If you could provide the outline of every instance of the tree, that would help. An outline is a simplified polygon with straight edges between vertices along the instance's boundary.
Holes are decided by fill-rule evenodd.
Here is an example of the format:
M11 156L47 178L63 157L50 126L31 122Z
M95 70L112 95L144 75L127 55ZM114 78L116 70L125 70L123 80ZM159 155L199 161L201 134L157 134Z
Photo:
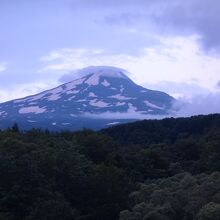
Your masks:
M199 212L196 218L196 220L220 220L220 204L215 203L211 202L209 203L202 208Z
M19 132L19 128L17 123L14 123L12 127L11 128L12 132L20 133Z

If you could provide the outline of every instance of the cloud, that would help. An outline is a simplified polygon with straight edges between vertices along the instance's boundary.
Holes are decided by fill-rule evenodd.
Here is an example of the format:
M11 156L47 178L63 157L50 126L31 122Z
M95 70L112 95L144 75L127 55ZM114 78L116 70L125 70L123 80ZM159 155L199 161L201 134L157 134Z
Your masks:
M220 81L218 81L218 83L216 85L219 90L220 88Z
M77 49L67 48L63 48L65 49L56 50L49 53L48 55L41 58L41 61L46 62L48 62L48 65L40 71L54 70L52 71L67 71L79 69L89 65L91 63L91 59L95 66L96 65L100 65L101 63L99 59L101 55L102 56L104 60L103 52L100 50L92 50L81 48Z
M210 57L200 52L200 48L198 42L200 38L197 36L193 36L189 37L165 38L157 37L160 43L153 47L148 47L144 48L134 55L113 53L98 49L76 49L72 48L66 49L61 49L53 51L41 59L44 65L41 71L45 72L50 71L54 72L59 71L61 75L65 75L61 79L62 81L66 80L70 81L75 78L75 74L74 70L90 66L96 66L101 65L121 67L131 73L130 77L139 84L143 85L150 84L155 84L161 81L171 81L175 83L181 83L186 82L185 86L193 86L188 84L193 77L197 79L198 88L194 84L194 89L202 90L203 89L212 90L216 85L216 81L219 81L220 63L220 58L216 57ZM66 75L69 71L71 73Z
M146 115L136 112L127 112L123 113L117 112L108 112L97 114L86 113L81 116L92 118L107 119L137 119L141 120L146 119L160 119L172 117L188 117L198 115L204 115L211 114L220 113L220 93L211 93L207 95L200 95L194 96L189 99L190 98L180 98L175 102L173 107L169 115Z
M5 61L4 63L0 63L0 72L2 72L6 70L7 68L7 63Z
M164 26L169 30L169 26L176 32L183 33L183 31L186 33L197 33L202 37L201 40L205 49L214 50L219 52L220 46L220 32L217 27L220 21L220 16L219 12L220 8L220 2L217 0L213 0L211 4L209 0L193 0L195 1L187 0L183 2L179 0L175 5L174 3L172 7L168 8L164 11L163 15L156 17L155 21Z
M156 90L160 90L167 93L176 98L185 97L186 97L190 98L195 96L196 95L204 95L209 93L210 92L208 89L201 86L198 83L195 79L191 79L190 81L186 82L180 82L164 81L160 81L156 83L152 84L146 83L144 86L150 89Z
M209 114L220 113L220 104L219 106L220 100L220 93L211 93L207 95L198 95L191 98L190 99L186 98L182 98L177 101L174 106L174 110L175 109L178 111L175 113L175 117L187 117L195 115L201 115L199 114L205 115Z
M103 66L88 66L88 67L82 69L76 70L72 72L65 74L60 77L59 82L64 83L70 82L71 81L75 79L77 79L87 76L89 71L90 71L91 74L92 72L97 71L97 69L98 67L102 67L100 68L103 69ZM118 70L119 70L128 76L131 74L125 70L120 68L116 68L118 72ZM114 67L110 66L104 66L105 69L109 69L110 70L114 69Z
M125 113L117 112L107 112L103 113L96 114L90 113L85 113L80 116L87 118L102 119L116 119L114 120L121 119L137 119L141 120L148 119L162 119L169 116L161 115L149 115L151 114L146 115L141 113L135 112L123 112Z
M12 88L2 89L1 87L0 92L0 103L15 99L22 98L27 96L36 94L47 89L51 89L52 87L50 86L53 86L46 83L30 83L28 84L24 84L18 85Z
M126 5L124 1L117 1L121 3L116 3L116 1L111 1L111 5L114 6L114 11L105 16L104 20L106 24L115 25L127 25L138 29L147 30L156 34L163 34L166 36L177 36L184 35L188 36L194 34L200 35L202 44L205 49L212 50L220 52L220 32L218 28L220 20L220 16L219 12L220 8L220 4L219 0L202 0L172 0L164 1L160 0L154 1L147 1L138 0L134 2L130 1ZM95 2L101 4L99 0Z

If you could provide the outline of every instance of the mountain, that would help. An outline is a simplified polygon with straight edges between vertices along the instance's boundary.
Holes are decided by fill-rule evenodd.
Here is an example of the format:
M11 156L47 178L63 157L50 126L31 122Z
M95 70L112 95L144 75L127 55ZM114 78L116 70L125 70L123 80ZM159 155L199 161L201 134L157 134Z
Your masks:
M24 128L36 127L54 129L70 129L72 130L84 128L82 127L97 129L112 125L119 123L133 121L136 119L143 118L149 115L168 115L173 103L174 99L166 93L150 90L136 84L126 75L128 74L125 70L113 67L98 66L97 67L91 66L78 71L79 78L50 90L45 91L38 94L15 100L10 101L0 104L0 127L4 128L12 125L15 121Z

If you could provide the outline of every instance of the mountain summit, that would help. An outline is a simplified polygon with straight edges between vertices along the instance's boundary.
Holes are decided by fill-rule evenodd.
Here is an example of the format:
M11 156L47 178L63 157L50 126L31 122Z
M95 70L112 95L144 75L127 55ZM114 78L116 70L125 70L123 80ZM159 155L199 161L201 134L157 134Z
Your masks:
M24 128L36 127L60 129L79 129L84 127L95 128L100 128L120 122L135 119L149 115L168 115L174 99L165 93L144 88L136 84L127 76L128 72L120 68L100 66L91 66L78 71L79 78L50 90L45 91L36 95L29 96L21 99L14 100L0 104L0 126L4 128L15 122L20 123Z
M77 75L78 75L82 77L86 76L91 75L98 77L105 77L120 78L129 79L127 75L130 73L126 71L126 70L114 67L108 66L91 66L87 67L77 71Z

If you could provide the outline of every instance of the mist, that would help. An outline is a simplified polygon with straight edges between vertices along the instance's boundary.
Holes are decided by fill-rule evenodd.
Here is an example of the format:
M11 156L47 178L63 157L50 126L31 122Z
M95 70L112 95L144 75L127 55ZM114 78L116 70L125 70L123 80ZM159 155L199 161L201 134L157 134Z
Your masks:
M191 98L182 98L178 99L176 103L174 104L173 109L176 110L175 117L189 117L195 115L204 115L211 114L220 113L220 93L218 92L216 93L211 93L207 95L200 95L194 96Z
M176 100L173 105L169 114L165 115L161 115L143 114L140 112L123 112L125 113L117 112L108 112L97 114L88 113L84 113L82 116L87 118L108 119L135 119L139 120L150 119L160 119L174 117L174 118L183 117L189 117L199 115L204 115L211 114L220 113L220 92L216 92L218 93L211 93L207 95L196 95L190 98L183 97L183 98L176 99Z

